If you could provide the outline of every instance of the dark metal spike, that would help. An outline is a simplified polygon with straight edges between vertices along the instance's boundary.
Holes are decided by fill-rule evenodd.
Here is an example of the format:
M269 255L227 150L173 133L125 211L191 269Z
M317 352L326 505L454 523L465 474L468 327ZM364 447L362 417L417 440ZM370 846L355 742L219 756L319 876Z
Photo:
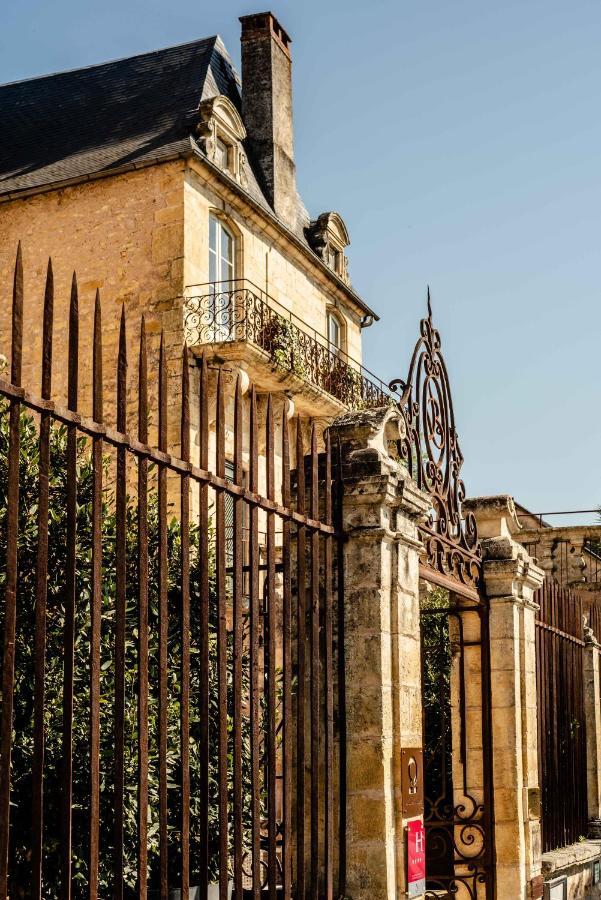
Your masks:
M125 434L127 427L126 401L127 383L127 369L128 365L127 356L126 321L125 305L123 303L121 314L119 340L118 362L117 371L117 430Z
M141 442L147 443L148 439L148 381L147 358L147 344L145 320L144 314L141 319L139 359L139 388L138 437Z
M181 456L183 460L189 461L190 451L190 417L189 394L189 364L187 343L184 343L182 353L181 394L182 398L181 403Z
M165 349L164 332L161 331L160 339L159 360L159 449L165 453L167 450L167 377L165 355Z
M69 349L68 354L69 358L68 367L68 406L71 411L77 411L78 399L78 368L79 346L79 310L77 277L75 272L73 272L72 278L69 313Z
M99 290L97 289L95 299L94 324L93 349L93 416L96 422L103 423L103 376L102 353L102 321L101 306Z
M23 264L21 243L19 241L17 252L14 274L12 316L12 348L11 371L11 380L14 385L20 386L21 382L22 358L23 314Z
M52 353L53 323L54 291L54 285L52 261L50 257L48 262L44 300L43 325L42 356L42 399L51 400Z

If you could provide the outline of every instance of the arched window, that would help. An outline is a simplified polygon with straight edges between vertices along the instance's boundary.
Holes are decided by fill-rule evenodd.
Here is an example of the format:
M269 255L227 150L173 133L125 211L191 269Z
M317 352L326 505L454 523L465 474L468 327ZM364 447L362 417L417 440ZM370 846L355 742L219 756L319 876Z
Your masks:
M328 341L332 350L337 353L343 350L343 326L341 321L337 314L333 312L328 312L327 317L327 335Z
M209 281L213 283L233 281L235 277L235 240L231 232L222 220L211 214L209 221Z
M232 331L234 294L233 294L235 274L235 238L224 222L212 213L209 218L209 274L211 303L210 310L212 322L212 342L219 342L232 340Z

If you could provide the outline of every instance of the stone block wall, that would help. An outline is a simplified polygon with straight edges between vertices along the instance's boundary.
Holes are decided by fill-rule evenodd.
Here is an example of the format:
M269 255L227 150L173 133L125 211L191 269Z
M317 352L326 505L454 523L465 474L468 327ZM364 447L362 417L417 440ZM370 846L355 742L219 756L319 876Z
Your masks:
M48 257L53 258L55 289L53 393L62 403L66 398L68 314L72 272L78 272L80 323L80 383L81 411L91 412L91 375L94 296L97 288L101 292L103 319L104 388L108 422L113 424L118 344L121 304L125 304L129 324L128 339L130 397L129 411L135 422L137 414L137 365L140 315L146 315L149 347L149 372L157 361L160 329L164 327L173 391L178 391L182 339L181 308L184 242L183 161L176 161L0 204L0 352L8 355L10 346L12 281L17 245L21 240L24 265L25 310L23 383L37 394L40 384L43 291ZM150 378L152 410L156 409L156 379ZM156 414L151 419L156 428Z

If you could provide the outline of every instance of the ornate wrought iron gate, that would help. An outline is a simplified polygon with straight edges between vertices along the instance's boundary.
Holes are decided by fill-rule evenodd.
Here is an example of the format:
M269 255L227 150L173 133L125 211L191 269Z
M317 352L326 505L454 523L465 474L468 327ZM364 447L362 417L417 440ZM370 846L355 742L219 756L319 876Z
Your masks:
M420 570L423 586L421 611L424 748L427 898L489 898L494 897L491 770L490 675L487 603L481 592L481 558L475 518L461 511L466 489L460 476L463 459L458 443L448 374L442 354L440 336L433 324L429 291L427 316L420 323L420 336L414 351L407 379L393 381L389 387L401 394L399 403L405 419L405 434L398 443L398 452L418 485L432 496L432 509L428 522L419 530L426 552Z

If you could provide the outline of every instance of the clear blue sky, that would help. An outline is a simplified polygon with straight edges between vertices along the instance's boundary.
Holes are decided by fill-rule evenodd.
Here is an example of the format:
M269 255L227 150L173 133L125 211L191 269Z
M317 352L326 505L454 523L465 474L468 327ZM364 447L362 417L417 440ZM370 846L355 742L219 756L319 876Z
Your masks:
M601 502L601 416L599 410L601 319L600 286L601 6L597 0L502 0L429 0L331 0L275 1L272 8L293 38L296 146L299 187L311 213L340 210L351 233L350 264L354 285L383 320L365 333L365 362L385 379L405 375L430 282L435 315L451 375L468 495L509 492L534 510L589 508ZM0 19L0 82L86 65L220 33L237 64L239 56L239 14L264 10L262 3L184 0L106 0L94 4L71 0L5 2Z

